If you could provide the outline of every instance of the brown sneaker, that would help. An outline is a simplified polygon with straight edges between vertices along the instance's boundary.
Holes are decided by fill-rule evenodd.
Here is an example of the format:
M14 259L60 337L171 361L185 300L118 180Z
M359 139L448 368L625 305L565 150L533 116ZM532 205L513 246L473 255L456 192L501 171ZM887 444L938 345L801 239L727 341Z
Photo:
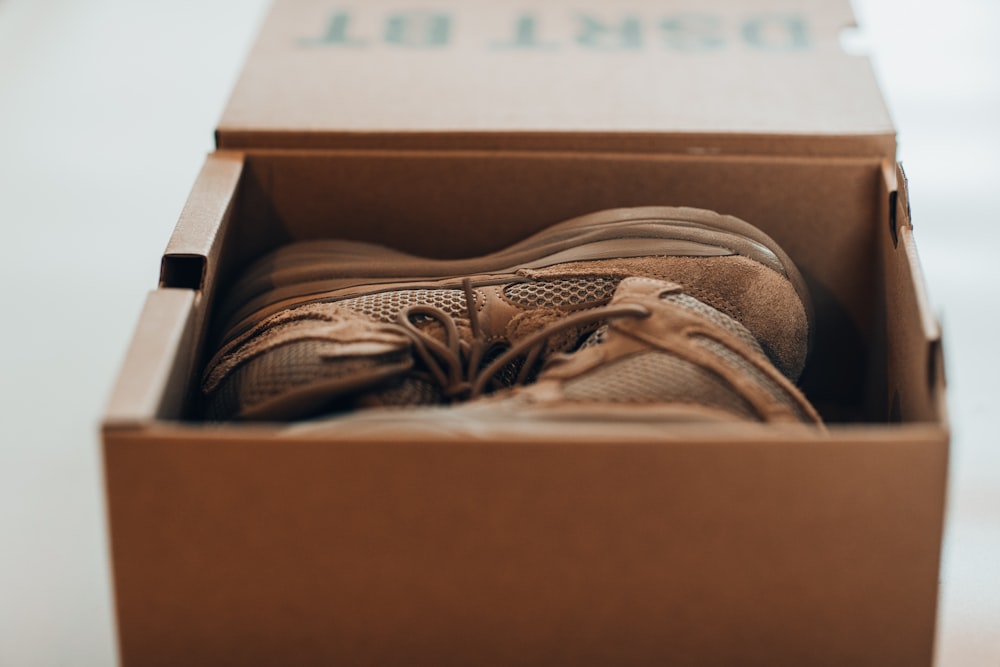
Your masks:
M301 424L297 429L306 432L335 428L339 434L361 435L402 429L409 433L467 437L527 429L536 434L554 430L564 436L572 426L583 426L584 433L626 422L638 429L665 423L727 422L807 425L823 429L819 415L795 385L771 363L752 334L736 320L686 294L677 284L646 278L627 278L621 282L611 303L587 317L602 316L608 323L577 351L552 358L533 383L447 409L435 408L361 411L336 418ZM552 335L582 313L556 323L532 338ZM527 348L536 342L527 338L521 345Z
M572 313L606 304L622 279L635 276L671 280L687 293L743 325L759 343L764 352L787 377L796 379L805 362L810 317L807 291L798 270L772 239L742 220L699 209L651 207L604 211L557 224L499 252L476 258L448 261L422 258L370 244L348 241L312 241L285 246L253 266L236 285L221 310L226 332L217 354L208 365L203 385L209 418L293 419L328 410L375 404L416 404L460 400L493 388L518 384L533 376L538 364L553 354L574 349L600 320L581 318L528 350L518 343ZM490 361L512 346L523 353L520 358L504 355L505 366Z

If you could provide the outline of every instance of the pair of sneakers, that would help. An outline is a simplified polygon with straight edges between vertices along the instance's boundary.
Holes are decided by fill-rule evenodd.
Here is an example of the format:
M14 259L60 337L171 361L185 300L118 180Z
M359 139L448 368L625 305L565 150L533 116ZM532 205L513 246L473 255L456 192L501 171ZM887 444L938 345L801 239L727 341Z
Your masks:
M821 424L818 414L795 385L805 362L810 334L811 307L805 283L791 260L769 236L743 220L698 208L644 207L603 211L559 223L501 251L474 258L446 260L422 258L377 245L345 240L302 241L279 249L251 266L235 285L221 309L225 334L202 379L207 418L214 420L297 420L333 414L363 422L417 415L424 420L470 419L481 421L595 420L720 421Z

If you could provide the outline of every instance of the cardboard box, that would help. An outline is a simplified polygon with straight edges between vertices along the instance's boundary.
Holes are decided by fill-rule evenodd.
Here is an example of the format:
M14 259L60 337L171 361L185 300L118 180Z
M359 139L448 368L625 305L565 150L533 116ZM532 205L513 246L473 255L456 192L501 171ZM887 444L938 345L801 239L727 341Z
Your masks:
M431 5L382 0L348 11L321 1L278 1L267 20L218 129L218 150L208 157L163 258L160 287L150 293L105 417L103 435L121 657L124 664L472 664L927 665L932 659L948 445L940 332L927 304L912 235L905 183L895 164L895 136L867 61L841 53L836 33L852 21L848 3L773 0L667 3L636 0L620 7L590 0L531 3L438 1ZM213 304L249 260L286 241L330 236L375 241L418 253L450 258L497 249L557 221L606 207L686 204L734 214L759 226L783 245L807 278L818 312L815 345L802 385L829 423L826 438L778 430L695 425L654 431L640 426L484 435L473 443L407 433L381 438L311 436L279 424L208 424L199 419L195 397L212 325Z

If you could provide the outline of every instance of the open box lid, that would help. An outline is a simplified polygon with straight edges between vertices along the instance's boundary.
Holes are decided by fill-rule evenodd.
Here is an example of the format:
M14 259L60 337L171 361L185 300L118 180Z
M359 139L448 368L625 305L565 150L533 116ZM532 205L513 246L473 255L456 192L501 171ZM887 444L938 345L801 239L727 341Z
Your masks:
M872 155L895 157L895 132L867 58L845 54L839 44L840 30L855 24L848 0L634 0L612 3L601 0L416 0L369 0L347 3L324 0L275 0L221 120L216 137L219 148L371 148L567 150Z

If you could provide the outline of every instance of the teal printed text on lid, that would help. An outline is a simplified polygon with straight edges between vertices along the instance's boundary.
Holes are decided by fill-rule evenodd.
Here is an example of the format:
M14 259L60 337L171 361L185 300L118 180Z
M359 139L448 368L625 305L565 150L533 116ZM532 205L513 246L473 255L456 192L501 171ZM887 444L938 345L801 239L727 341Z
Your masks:
M565 15L563 25L559 25L550 17L543 18L533 13L519 13L497 24L495 33L484 40L483 48L501 51L555 51L630 52L658 50L689 53L714 52L737 48L765 52L809 51L813 45L806 18L796 13L767 13L735 17L703 13L679 13L650 18L626 13L612 17L583 12ZM316 34L299 40L299 46L358 49L384 47L411 50L439 50L455 44L460 22L452 12L424 10L388 13L375 23L366 23L366 29L361 29L354 11L335 11Z

